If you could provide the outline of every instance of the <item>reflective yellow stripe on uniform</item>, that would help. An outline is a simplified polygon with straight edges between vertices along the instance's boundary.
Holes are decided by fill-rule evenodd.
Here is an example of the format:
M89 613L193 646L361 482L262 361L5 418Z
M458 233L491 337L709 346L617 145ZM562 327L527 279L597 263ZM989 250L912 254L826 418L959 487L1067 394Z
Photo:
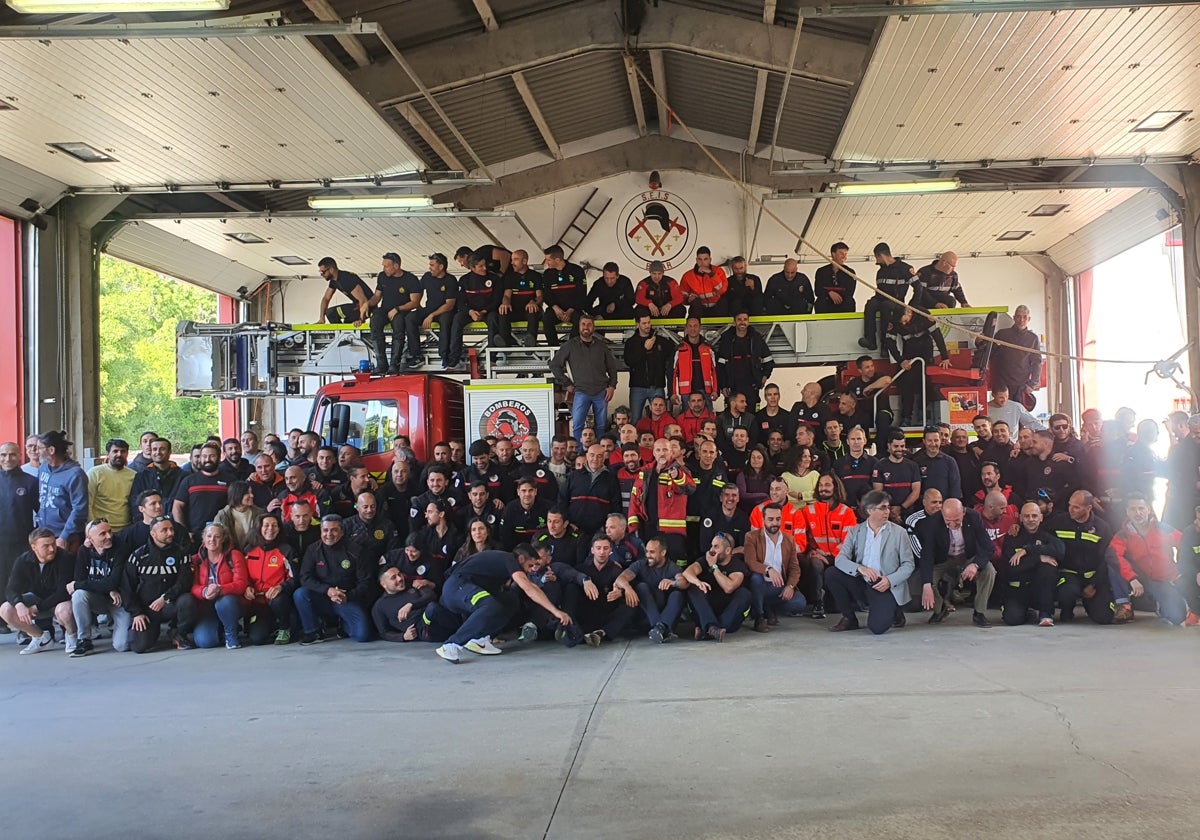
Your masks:
M471 606L477 605L479 601L486 597L490 597L490 593L485 590L481 590L473 595L470 600Z
M1076 532L1072 531L1056 530L1055 535L1061 539L1076 539Z
M1094 543L1099 543L1101 539L1100 535L1096 534L1088 533L1082 533L1079 535L1081 539Z
M685 520L663 519L659 519L659 527L686 527L687 521Z

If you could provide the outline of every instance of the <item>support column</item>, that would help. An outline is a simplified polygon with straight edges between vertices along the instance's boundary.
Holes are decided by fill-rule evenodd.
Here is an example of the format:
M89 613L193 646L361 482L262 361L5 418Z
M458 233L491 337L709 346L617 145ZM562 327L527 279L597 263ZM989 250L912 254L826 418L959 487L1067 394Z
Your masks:
M1183 206L1180 216L1183 247L1183 260L1185 295L1186 336L1192 345L1187 354L1187 367L1186 380L1193 390L1200 390L1200 229L1200 170L1194 166L1178 166L1177 171L1183 186ZM1200 406L1192 405L1192 412L1200 411Z
M46 229L37 236L28 291L28 313L31 337L28 370L31 398L28 414L32 430L64 429L75 443L75 455L83 462L86 450L99 451L99 349L98 332L99 250L93 236L93 227L123 200L122 196L78 196L62 200L55 208Z
M218 411L219 433L222 440L239 437L240 431L238 404L236 400L222 399L218 401L219 407ZM238 320L238 304L232 297L225 295L217 295L217 301L218 307L217 320L219 324L235 324Z
M0 441L15 441L23 454L23 442L25 435L25 355L23 319L23 275L21 241L22 224L14 219L0 216L0 312L5 313L3 325L0 329L0 381L8 383L8 387L0 390Z

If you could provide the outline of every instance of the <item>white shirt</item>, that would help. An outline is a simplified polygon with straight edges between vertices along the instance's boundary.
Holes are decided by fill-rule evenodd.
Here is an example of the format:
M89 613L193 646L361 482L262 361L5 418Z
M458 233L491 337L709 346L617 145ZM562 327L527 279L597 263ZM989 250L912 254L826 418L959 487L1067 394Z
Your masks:
M782 575L782 555L781 548L783 536L782 532L776 535L774 542L768 533L764 532L764 541L765 545L764 558L764 564L769 568L774 570Z
M881 573L881 550L883 537L886 525L880 528L877 533L872 530L870 526L866 524L861 565Z
M949 540L948 557L961 557L965 556L965 543L962 528L948 528Z

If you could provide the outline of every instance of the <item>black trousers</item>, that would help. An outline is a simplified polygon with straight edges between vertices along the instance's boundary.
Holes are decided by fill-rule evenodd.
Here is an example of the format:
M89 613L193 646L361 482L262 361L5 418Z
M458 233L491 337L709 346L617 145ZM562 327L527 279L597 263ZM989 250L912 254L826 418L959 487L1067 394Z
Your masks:
M332 324L353 323L359 318L359 306L356 302L351 302L330 307L326 309L325 313L327 322Z
M996 586L1000 597L1002 619L1007 626L1019 626L1028 622L1030 609L1037 613L1039 619L1051 615L1053 611L1055 589L1060 571L1055 567L1040 562L1035 569L1032 578L1021 580L1006 581Z
M902 312L903 308L880 295L874 295L864 304L863 337L878 347L884 347L884 335L888 324Z
M1095 623L1104 625L1112 624L1115 609L1109 584L1107 570L1102 568L1089 579L1085 579L1077 572L1061 571L1056 583L1054 598L1065 617L1069 620L1073 618L1075 605L1081 600L1088 617ZM1096 587L1092 598L1084 597L1084 591L1090 583Z
M551 305L547 305L542 314L542 324L546 342L551 346L558 347L561 342L558 336L557 327L560 322ZM572 316L570 321L571 325L569 336L573 338L579 334L579 322L583 312L577 310Z
M271 643L277 630L284 629L292 630L294 610L293 590L285 588L276 598L266 604L256 601L245 611L243 618L247 626L250 643L257 646Z
M166 624L177 633L184 634L189 633L195 628L196 604L192 595L185 593L174 602L166 605L158 612L148 610L146 614L150 620L147 627L144 631L130 630L130 649L136 653L144 653L152 650L158 642L162 626Z
M420 332L423 323L433 310L424 308L420 308L412 311L406 320L407 332L407 348L410 358L416 358L421 343ZM451 337L454 314L452 310L433 319L438 326L438 338L439 358L445 364L450 358Z
M580 629L585 633L603 630L607 638L615 639L624 633L636 615L635 608L627 606L624 597L611 602L606 600L607 593L601 591L597 600L590 600L578 585L567 585L564 589L564 609L580 625Z
M398 367L402 359L405 346L407 327L407 317L415 310L398 311L390 322L392 330L392 349L390 355L387 350L387 341L384 327L388 324L387 313L381 306L372 312L370 318L370 330L377 367Z
M525 344L530 345L536 344L538 328L542 321L543 313L541 309L529 314L523 307L506 314L499 315L499 332L505 342L505 346L517 346L518 343L514 336L512 325L516 322L524 320L526 324L525 331Z
M830 567L825 574L825 586L832 595L843 618L858 626L856 610L859 603L865 599L868 606L868 628L874 634L879 635L887 632L891 627L899 608L891 590L880 592L874 589L860 575L848 575L836 567Z

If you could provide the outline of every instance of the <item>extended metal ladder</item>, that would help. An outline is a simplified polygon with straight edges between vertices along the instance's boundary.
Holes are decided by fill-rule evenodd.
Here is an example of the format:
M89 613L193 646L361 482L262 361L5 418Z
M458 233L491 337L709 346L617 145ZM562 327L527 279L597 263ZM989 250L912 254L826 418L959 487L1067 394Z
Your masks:
M562 248L564 253L564 259L570 259L611 202L611 198L599 194L598 188L593 188L592 192L559 238L556 244Z

